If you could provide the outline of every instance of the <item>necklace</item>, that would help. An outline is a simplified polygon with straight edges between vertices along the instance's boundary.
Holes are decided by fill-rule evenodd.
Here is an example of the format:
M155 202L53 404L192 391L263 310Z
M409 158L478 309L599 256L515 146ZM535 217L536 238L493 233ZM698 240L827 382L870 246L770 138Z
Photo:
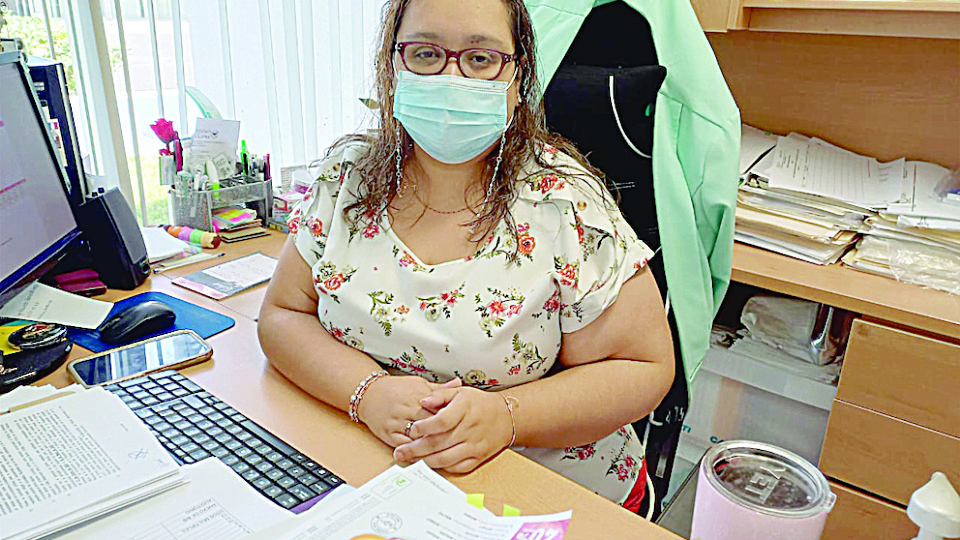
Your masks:
M457 210L445 211L434 208L425 202L419 195L419 190L414 189L413 193L416 199L427 209L438 214L447 215L457 214L468 210L472 211L469 206L465 206Z

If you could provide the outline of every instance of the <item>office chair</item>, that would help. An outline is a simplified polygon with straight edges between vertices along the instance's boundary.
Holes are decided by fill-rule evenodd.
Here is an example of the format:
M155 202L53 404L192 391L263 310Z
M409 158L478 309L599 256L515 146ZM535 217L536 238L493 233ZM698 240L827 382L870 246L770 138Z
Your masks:
M666 75L666 68L659 66L649 23L641 14L622 2L614 2L591 10L544 93L547 122L551 129L572 141L591 163L603 172L625 218L644 242L658 254L661 246L653 188L652 147L654 143L653 109L657 94ZM683 368L675 319L670 309L663 255L653 257L649 264L663 298L674 340L675 364L675 379L666 397L650 416L635 423L634 428L644 444L649 478L647 501L640 513L653 520L659 515L662 499L667 490L683 420L688 404L688 390Z

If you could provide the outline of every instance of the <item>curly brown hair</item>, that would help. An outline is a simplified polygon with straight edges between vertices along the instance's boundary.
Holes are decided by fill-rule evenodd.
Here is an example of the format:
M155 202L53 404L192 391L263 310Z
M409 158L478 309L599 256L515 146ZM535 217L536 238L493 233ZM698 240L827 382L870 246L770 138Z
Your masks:
M522 76L519 82L519 100L511 123L504 136L502 159L492 186L484 185L485 190L489 188L490 197L478 215L468 224L474 232L473 240L483 239L504 219L511 226L507 228L517 234L509 210L517 194L519 183L530 177L519 178L522 169L532 161L540 167L534 176L547 170L586 177L581 171L569 170L559 171L545 159L545 144L569 155L591 175L587 179L596 189L605 190L602 173L593 167L571 142L547 129L541 93L537 76L536 50L533 25L523 0L503 0L511 21L511 31ZM378 52L375 61L375 92L379 107L379 126L365 133L349 135L340 139L334 146L352 141L362 141L369 146L368 152L354 164L362 176L356 202L346 208L345 213L352 222L381 214L397 194L396 171L396 154L399 142L402 166L406 164L412 153L412 140L393 115L392 97L395 90L394 52L396 36L404 11L410 0L392 0L384 6ZM484 177L492 177L498 152L494 149L485 158Z

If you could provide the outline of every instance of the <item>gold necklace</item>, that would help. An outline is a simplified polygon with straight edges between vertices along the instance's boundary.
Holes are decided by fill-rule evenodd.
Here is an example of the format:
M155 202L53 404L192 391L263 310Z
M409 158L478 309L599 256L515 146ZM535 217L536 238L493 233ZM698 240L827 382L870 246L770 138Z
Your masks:
M472 211L468 205L456 210L448 211L439 210L435 208L426 203L419 195L419 190L414 189L414 195L417 200L427 209L433 212L444 215L448 215L457 214L468 210Z

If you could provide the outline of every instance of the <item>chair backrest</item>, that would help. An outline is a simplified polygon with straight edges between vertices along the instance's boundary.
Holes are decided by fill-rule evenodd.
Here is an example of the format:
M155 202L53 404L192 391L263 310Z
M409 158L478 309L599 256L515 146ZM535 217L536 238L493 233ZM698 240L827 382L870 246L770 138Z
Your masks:
M585 19L572 44L545 91L544 100L548 125L554 131L570 139L589 160L607 176L608 187L618 195L620 208L626 219L645 243L656 251L660 246L660 242L653 188L652 155L654 118L653 109L657 94L666 74L666 68L659 66L649 23L641 14L623 2L614 2L593 9ZM657 257L651 267L662 292L666 291L666 280L661 258Z

